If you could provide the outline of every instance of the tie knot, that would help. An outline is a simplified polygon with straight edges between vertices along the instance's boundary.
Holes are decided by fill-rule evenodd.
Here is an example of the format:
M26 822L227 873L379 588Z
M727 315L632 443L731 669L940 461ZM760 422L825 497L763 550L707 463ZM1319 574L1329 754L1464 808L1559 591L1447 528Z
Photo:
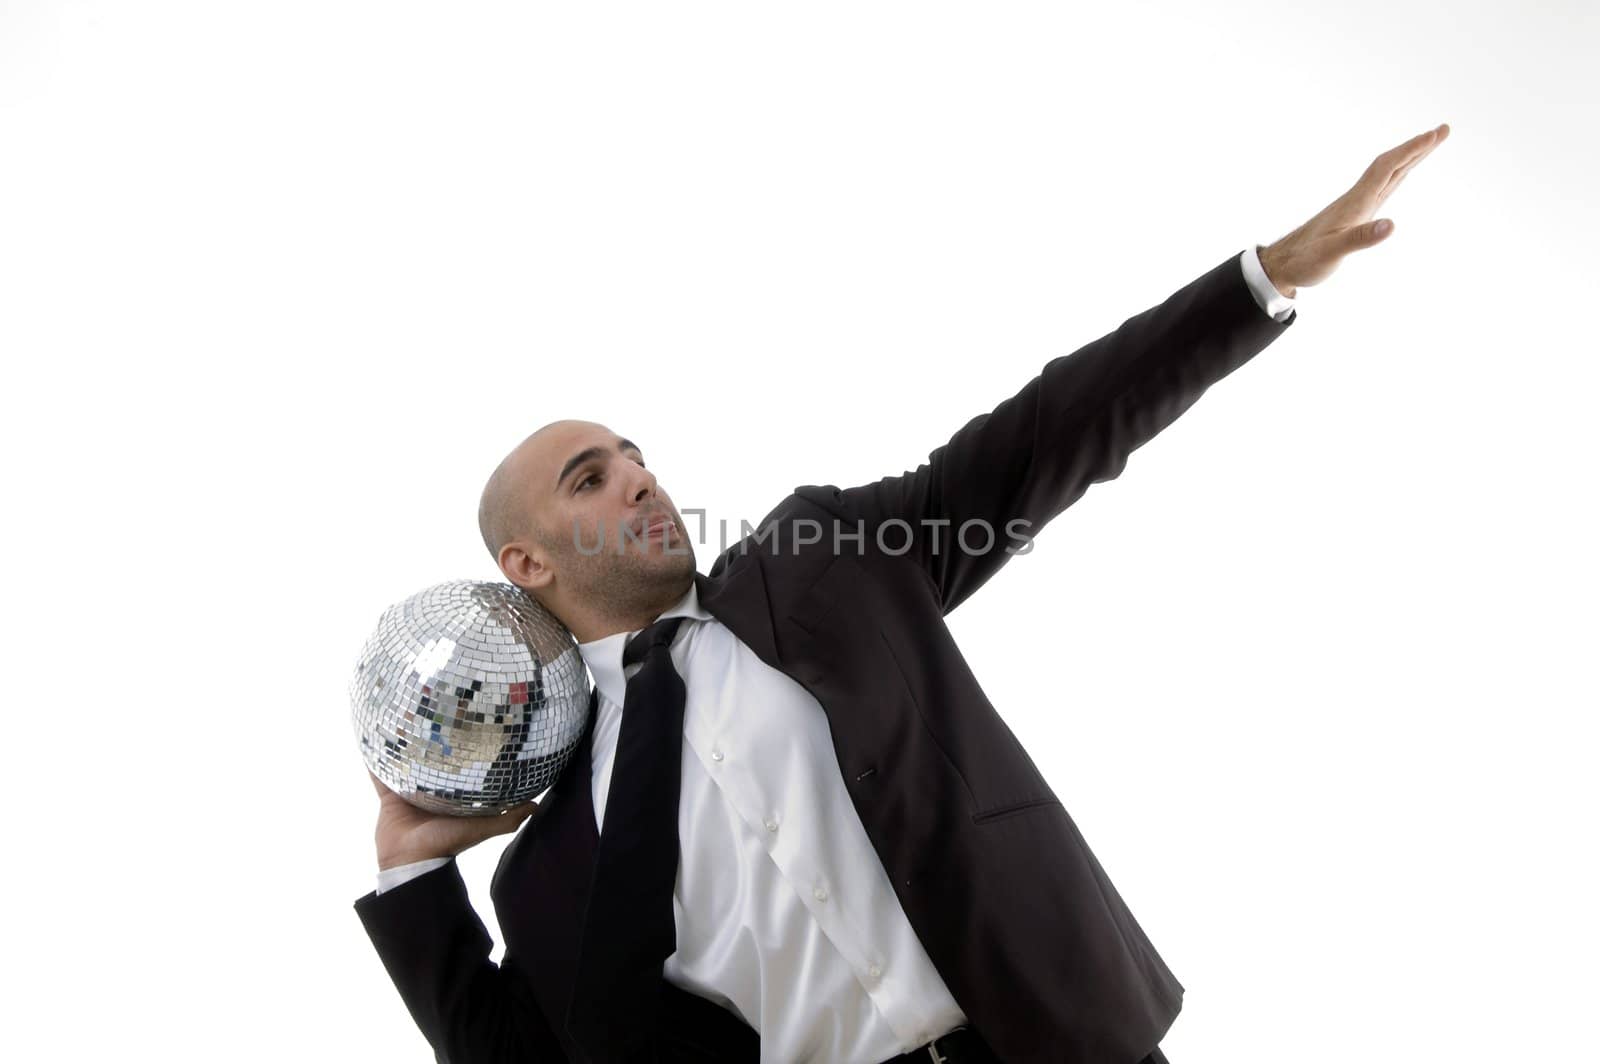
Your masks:
M623 667L642 661L648 652L655 647L669 647L672 642L679 627L686 618L682 616L676 616L655 622L628 640L625 646L623 657Z

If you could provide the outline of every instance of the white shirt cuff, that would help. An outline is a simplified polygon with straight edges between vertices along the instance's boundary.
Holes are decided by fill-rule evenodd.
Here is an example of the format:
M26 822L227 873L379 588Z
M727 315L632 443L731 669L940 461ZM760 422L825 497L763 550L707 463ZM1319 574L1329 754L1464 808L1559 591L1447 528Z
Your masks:
M377 875L376 893L381 894L423 874L445 865L452 858L445 857L424 860L380 870Z
M1284 296L1268 278L1260 262L1257 245L1251 245L1242 254L1240 260L1245 280L1254 298L1263 311L1279 321L1285 320L1293 309L1296 301L1293 297Z

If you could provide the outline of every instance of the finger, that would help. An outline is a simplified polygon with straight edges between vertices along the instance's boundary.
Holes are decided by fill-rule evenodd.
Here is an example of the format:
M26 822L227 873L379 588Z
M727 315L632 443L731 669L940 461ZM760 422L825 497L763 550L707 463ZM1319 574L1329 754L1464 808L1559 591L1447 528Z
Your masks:
M1393 231L1392 219L1384 218L1350 228L1344 235L1345 253L1377 245L1389 237Z
M1447 138L1449 131L1448 124L1442 124L1430 133L1437 134L1423 149L1406 160L1396 171L1395 184L1412 168L1435 149Z
M1441 125L1418 135L1380 155L1379 159L1384 162L1392 169L1421 157L1438 144L1448 133L1447 123Z
M1399 186L1407 174L1423 159L1434 150L1439 141L1437 140L1418 155L1409 159L1393 173L1378 193L1374 205L1374 209L1390 196Z
M507 835L522 826L522 822L528 820L528 814L512 810L508 810L498 816L476 816L468 822L473 826L468 835L473 841L466 844L473 847L487 838L493 838L497 835Z
M537 803L531 802L522 806L514 807L495 816L480 818L479 823L481 833L480 840L513 832L538 808Z
M1378 205L1381 205L1399 186L1411 168L1407 167L1396 174L1381 191L1378 198Z
M1448 134L1448 124L1442 125L1419 135L1379 155L1369 167L1366 176L1369 182L1376 184L1381 188L1403 174L1433 150Z
M1419 152L1405 160L1394 172L1395 178L1402 177L1437 148L1439 141L1435 140Z

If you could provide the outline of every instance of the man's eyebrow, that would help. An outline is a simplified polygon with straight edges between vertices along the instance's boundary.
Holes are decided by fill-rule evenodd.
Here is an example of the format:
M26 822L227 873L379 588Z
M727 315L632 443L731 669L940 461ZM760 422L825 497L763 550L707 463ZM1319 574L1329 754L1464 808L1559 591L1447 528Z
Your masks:
M558 491L561 485L573 471L585 463L596 458L602 457L607 453L604 448L597 446L592 446L571 457L562 468L555 487ZM618 451L632 450L638 453L642 459L642 450L630 440L618 438Z

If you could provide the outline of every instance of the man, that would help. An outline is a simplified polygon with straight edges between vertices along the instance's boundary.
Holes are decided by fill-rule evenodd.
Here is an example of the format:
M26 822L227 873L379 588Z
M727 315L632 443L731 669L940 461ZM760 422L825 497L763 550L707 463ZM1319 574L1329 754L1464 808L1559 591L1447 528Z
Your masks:
M1381 243L1390 227L1369 220L1407 172L1449 134L1444 124L1379 156L1350 191L1279 242L1228 259L1096 342L1051 362L1018 393L966 425L914 472L851 488L801 486L701 576L682 516L633 442L594 422L556 421L532 434L495 469L483 492L479 527L504 576L547 606L573 633L596 684L587 729L574 757L542 802L490 820L430 816L379 785L379 887L355 906L401 996L441 1061L974 1061L1164 1064L1158 1044L1181 1007L1183 988L1154 950L1071 820L967 669L943 619L1090 485L1119 476L1130 454L1294 323L1296 289L1322 281L1348 252ZM495 872L492 894L507 948L499 966L452 858L470 844L521 828Z

